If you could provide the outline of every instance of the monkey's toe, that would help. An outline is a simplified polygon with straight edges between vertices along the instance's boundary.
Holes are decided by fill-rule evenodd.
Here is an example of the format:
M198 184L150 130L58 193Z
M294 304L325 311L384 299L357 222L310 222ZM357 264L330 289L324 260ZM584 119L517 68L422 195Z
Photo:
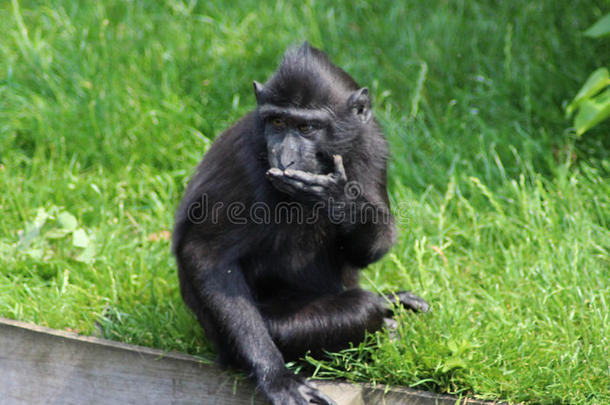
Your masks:
M430 305L422 298L408 291L401 291L397 292L388 294L388 298L393 302L397 299L398 303L407 309L417 312L428 312L430 309Z

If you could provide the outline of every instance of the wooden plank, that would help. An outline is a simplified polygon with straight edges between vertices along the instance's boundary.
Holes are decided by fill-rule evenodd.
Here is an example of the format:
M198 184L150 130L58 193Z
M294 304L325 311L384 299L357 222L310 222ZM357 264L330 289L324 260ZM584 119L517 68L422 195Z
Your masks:
M262 405L267 403L250 383L216 367L203 364L195 358L184 354L162 351L95 338L0 318L0 403L8 405L65 404L113 405L118 404L150 405L161 404L199 404L214 405L241 404ZM317 381L316 385L340 405L384 404L389 405L454 405L459 402L456 398L400 388ZM484 405L481 401L463 400L461 404Z

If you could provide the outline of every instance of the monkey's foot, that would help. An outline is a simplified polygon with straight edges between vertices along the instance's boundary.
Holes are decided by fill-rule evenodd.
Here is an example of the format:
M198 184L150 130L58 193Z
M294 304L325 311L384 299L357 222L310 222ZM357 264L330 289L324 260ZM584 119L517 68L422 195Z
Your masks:
M389 331L391 336L396 334L396 330L398 329L398 323L395 319L386 317L383 318L384 328Z
M398 332L398 327L399 327L398 323L395 319L386 317L384 317L383 321L384 325L384 329L385 329L391 341L398 341L400 337L399 333Z
M408 291L401 291L387 294L386 293L386 297L392 302L397 303L401 305L407 309L417 312L428 312L430 308L429 304L422 298Z

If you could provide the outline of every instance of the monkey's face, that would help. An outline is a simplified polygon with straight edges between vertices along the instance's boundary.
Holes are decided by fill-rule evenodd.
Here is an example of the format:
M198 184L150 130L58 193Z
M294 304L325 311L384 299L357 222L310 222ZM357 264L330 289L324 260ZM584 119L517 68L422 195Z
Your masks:
M343 71L331 64L323 54L306 47L293 54L288 54L272 78L264 85L254 81L254 90L258 106L257 113L267 145L269 167L281 170L292 169L317 174L328 174L334 169L332 155L341 155L347 163L352 146L361 134L365 133L372 118L371 105L367 88L358 88L356 82Z
M325 175L329 168L329 162L324 158L325 154L322 147L326 134L326 124L321 120L314 120L301 114L297 115L284 114L282 115L269 115L264 118L264 134L267 145L267 152L270 168L277 168L281 170L290 169Z

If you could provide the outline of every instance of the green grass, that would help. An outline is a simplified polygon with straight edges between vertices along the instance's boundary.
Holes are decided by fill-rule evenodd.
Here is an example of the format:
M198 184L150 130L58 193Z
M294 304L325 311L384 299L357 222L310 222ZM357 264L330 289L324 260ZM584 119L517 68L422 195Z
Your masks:
M15 0L0 2L0 290L0 315L136 344L179 350L212 359L213 354L200 328L181 302L175 268L167 238L175 208L194 166L217 134L254 105L251 80L263 81L271 74L285 48L306 39L327 51L335 61L373 91L377 115L391 143L390 192L400 223L400 240L390 254L363 273L366 287L383 290L411 289L428 299L434 310L424 316L401 313L397 341L377 332L364 344L320 361L308 360L320 378L342 377L480 397L548 404L610 404L610 124L601 125L578 140L561 110L593 69L610 64L610 41L585 39L580 33L610 9L610 1L396 1L314 2L194 1L64 2Z

